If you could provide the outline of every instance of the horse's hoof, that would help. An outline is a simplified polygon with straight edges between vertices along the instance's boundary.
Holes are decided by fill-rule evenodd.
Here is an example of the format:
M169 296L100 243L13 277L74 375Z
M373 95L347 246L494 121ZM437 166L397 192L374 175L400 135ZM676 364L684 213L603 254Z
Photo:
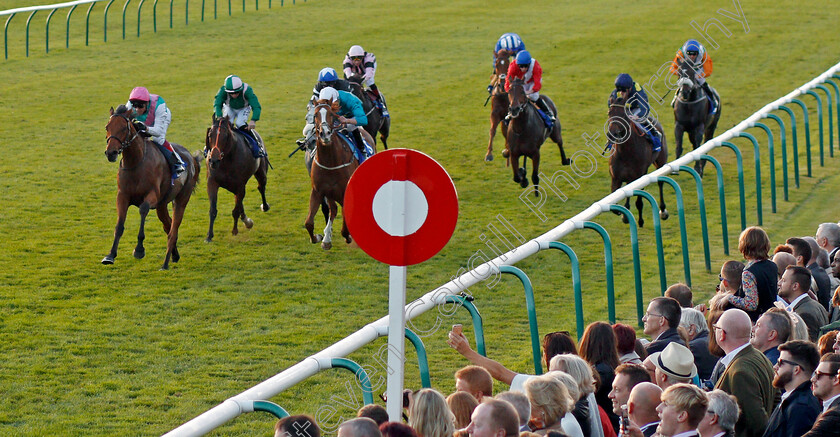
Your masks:
M510 153L508 149L504 149L502 152L502 156L505 158L509 158Z
M666 220L669 218L669 214L667 210L664 210L660 211L660 217L662 220Z
M163 271L167 271L169 269L168 265L164 265L158 270Z
M638 226L639 228L643 228L644 224L644 220L643 220L640 218L638 222Z
M269 211L270 207L267 203L265 203L261 205L261 211L265 212Z
M113 265L115 260L113 256L108 255L103 258L101 262L104 265Z
M139 250L135 249L133 253L133 256L137 259L143 259L145 255L145 250Z
M180 260L180 255L177 253L173 253L172 256L172 262L174 263L178 263Z
M572 161L572 160L567 158L567 159L562 160L562 165L569 166L567 165L571 165Z
M253 220L249 218L245 218L243 221L247 229L251 229L253 226Z
M311 242L314 244L316 244L322 241L323 239L323 235L319 234L316 234L314 239L315 240Z
M624 224L628 224L629 222L628 218L626 217L628 216L622 215L622 221Z
M206 242L204 243L212 243L213 240L212 237L208 236L204 241Z
M325 250L330 250L332 246L332 243L324 242L322 242L321 245L322 249Z
M238 230L237 228L233 228L232 231L232 235L236 236L237 234L238 236Z

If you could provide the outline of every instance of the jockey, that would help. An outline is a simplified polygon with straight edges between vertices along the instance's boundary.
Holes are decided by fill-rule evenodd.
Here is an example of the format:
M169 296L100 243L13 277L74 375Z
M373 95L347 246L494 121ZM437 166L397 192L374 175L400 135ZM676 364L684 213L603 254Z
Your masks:
M610 103L614 101L621 95L626 102L625 106L628 117L634 122L639 124L647 133L653 145L653 151L657 152L661 150L661 135L650 116L650 108L647 95L643 89L632 78L628 73L623 73L618 75L615 81L615 87L610 96Z
M528 51L524 50L518 53L513 63L511 63L507 73L505 87L506 92L510 90L512 80L518 78L522 79L525 83L525 92L528 98L537 105L537 108L541 110L550 119L552 123L556 121L555 116L548 106L546 101L540 97L542 69L536 59L532 59Z
M675 75L680 75L680 64L684 61L689 62L689 64L696 72L695 80L703 89L706 93L713 107L712 112L716 111L715 107L714 94L707 83L705 78L712 74L713 66L711 57L706 51L703 45L695 39L689 39L677 52L670 68L670 72Z
M229 75L225 80L223 85L216 94L214 102L214 109L216 117L227 117L236 129L254 140L256 147L251 147L255 157L265 156L258 137L254 135L255 123L259 120L261 112L261 106L257 97L254 92L252 87L245 83L236 75Z
M521 51L525 50L525 46L520 36L515 33L505 33L500 37L495 46L493 52L493 73L495 76L495 65L498 58L502 56L516 56ZM488 85L488 92L492 92L493 85Z
M312 97L310 103L319 99L320 92L323 88L330 87L340 91L352 92L349 82L344 79L339 79L335 70L330 67L326 67L321 69L318 75L318 81L313 89Z
M365 114L361 100L351 93L344 91L340 91L330 87L326 87L320 91L318 100L327 100L330 104L334 102L338 101L340 105L338 112L340 122L346 124L346 130L352 133L357 148L363 157L367 156L366 145L364 141L359 128L367 125L368 120Z
M166 139L167 130L171 120L171 113L162 97L151 93L144 87L135 87L131 92L126 106L135 121L134 125L140 135L146 137L150 137L151 141L160 149L170 167L173 183L185 170L185 164Z
M363 83L367 85L376 97L375 102L382 112L385 117L389 116L385 103L384 98L380 93L374 81L377 64L375 54L367 52L359 45L353 45L349 50L343 62L343 71L345 79L353 75L363 76Z

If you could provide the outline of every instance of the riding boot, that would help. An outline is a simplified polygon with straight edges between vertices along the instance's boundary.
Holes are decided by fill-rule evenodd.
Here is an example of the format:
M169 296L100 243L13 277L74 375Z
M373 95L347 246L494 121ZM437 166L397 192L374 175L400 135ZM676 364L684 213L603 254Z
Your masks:
M712 107L713 108L709 111L712 113L716 112L717 108L717 102L715 98L715 96L707 82L704 82L702 86L703 89L706 93L711 103Z
M374 84L370 86L370 90L373 92L377 99L376 99L375 103L381 112L384 117L389 117L389 111L388 111L384 96L379 91L376 85Z
M356 128L353 132L354 141L356 142L356 146L360 153L362 157L367 157L366 147L361 133L361 128L357 129Z
M166 144L160 146L160 149L164 156L170 168L171 173L173 181L179 177L186 169L185 165L183 161L179 155L174 151L168 143L164 143ZM165 147L168 145L170 147Z
M539 98L541 99L537 99L537 104L540 109L550 118L552 122L556 122L556 118L553 112L549 107L547 102L545 99Z

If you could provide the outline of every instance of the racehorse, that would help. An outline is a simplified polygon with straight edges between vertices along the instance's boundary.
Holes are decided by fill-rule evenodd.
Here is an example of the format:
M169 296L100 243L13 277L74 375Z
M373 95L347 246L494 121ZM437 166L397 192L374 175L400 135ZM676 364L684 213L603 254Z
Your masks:
M362 101L364 111L368 119L368 123L364 128L375 141L378 132L385 150L387 147L387 139L389 135L390 127L390 117L385 117L376 105L370 95L363 88L362 82L364 78L359 75L352 75L348 78L353 94Z
M145 237L144 228L146 217L150 209L155 209L164 229L168 236L166 256L161 269L168 270L170 258L174 262L178 262L180 257L177 247L178 231L186 208L197 182L200 170L198 153L192 157L185 148L175 143L170 143L186 165L186 171L172 184L170 174L170 168L164 157L155 144L139 135L125 106L121 104L115 112L112 107L110 111L111 116L106 126L106 148L105 155L110 162L116 162L118 155L122 154L118 177L117 209L118 217L113 243L110 253L100 262L107 265L113 264L116 257L119 241L123 233L128 206L138 206L141 217L137 245L134 250L134 258L141 259L146 255L143 243ZM173 202L173 217L170 218L167 204Z
M527 175L524 158L531 158L533 165L531 180L535 186L535 195L539 195L538 189L539 179L540 148L548 136L557 143L560 150L563 165L568 165L572 162L567 159L562 145L561 128L559 120L556 121L551 129L547 129L535 106L525 94L523 81L517 78L513 81L509 90L510 105L507 117L510 120L506 135L506 145L510 153L509 158L513 167L514 181L524 188L528 186ZM543 95L552 110L556 113L556 109L552 101ZM523 167L519 168L519 156L523 156Z
M335 101L332 105L326 100L318 100L314 109L314 117L316 141L316 145L311 172L311 179L312 187L309 204L309 213L304 224L309 234L311 243L321 242L321 247L325 250L329 250L332 246L332 224L336 217L338 208L336 204L343 206L344 193L350 178L359 164L354 156L353 145L348 143L344 136L337 134L342 125L338 118L339 102ZM328 202L330 214L323 235L314 235L314 217L324 198ZM345 221L342 226L341 234L349 245L352 240ZM367 132L362 129L362 135L367 136L372 145L372 140Z
M237 236L238 232L237 226L239 218L249 230L253 225L253 220L246 216L243 204L247 183L253 175L258 183L258 189L262 197L261 211L268 211L270 207L265 198L265 191L267 176L267 158L254 158L250 146L242 135L234 133L233 127L227 117L216 118L213 113L212 126L207 130L206 143L206 150L210 150L207 159L208 164L207 191L210 204L209 215L210 219L206 242L211 242L214 236L213 228L217 213L217 199L219 187L226 189L235 195L235 205L232 214L234 220L232 234Z
M508 94L504 88L506 75L510 64L509 56L498 55L495 64L495 72L491 79L491 84L492 88L490 96L491 103L490 124L490 137L487 151L485 157L485 161L493 161L493 143L496 133L496 129L505 117L508 111L510 104ZM501 130L502 136L506 137L507 127L505 123L501 123Z
M677 83L679 89L676 94L674 106L676 153L678 159L682 153L683 132L687 132L690 141L694 149L713 138L721 112L719 95L714 90L714 97L718 103L718 108L714 114L710 113L710 103L705 92L695 79L696 72L688 62L681 62L680 67L680 78ZM696 160L694 168L702 177L705 164L705 160Z
M648 169L652 163L657 169L667 163L667 146L664 133L661 138L661 150L655 154L652 150L652 146L646 138L644 132L628 117L624 97L620 97L610 102L609 115L609 127L608 136L614 148L610 158L611 192L617 191L623 184L632 182L647 173ZM666 220L669 216L663 197L663 182L659 182L660 201L659 206L661 219ZM644 221L642 213L644 204L642 197L638 196L636 202L636 206L638 210L638 227L643 227ZM662 133L662 125L657 120L656 129ZM630 197L625 201L625 207L629 209ZM625 224L629 222L626 216L622 218Z

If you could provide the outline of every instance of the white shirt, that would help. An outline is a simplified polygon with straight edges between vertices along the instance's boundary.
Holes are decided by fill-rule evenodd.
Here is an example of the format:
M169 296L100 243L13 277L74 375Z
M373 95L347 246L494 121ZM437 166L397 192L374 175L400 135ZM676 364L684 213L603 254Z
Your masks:
M698 434L699 433L695 430L690 430L692 431L688 431L677 434L672 436L673 437L682 437L697 436Z
M565 416L561 420L561 425L564 431L568 436L573 437L584 437L582 430L579 424L576 419L571 412L567 412Z
M840 394L839 394L830 398L823 402L823 412L829 411L828 410L832 402L839 397L840 397Z
M719 360L724 367L725 370L737 354L745 348L751 344L748 342L743 345L735 349L728 353L722 358Z
M808 294L806 293L801 295L789 304L784 308L788 311L794 311L795 306L801 301L805 298L809 298Z

